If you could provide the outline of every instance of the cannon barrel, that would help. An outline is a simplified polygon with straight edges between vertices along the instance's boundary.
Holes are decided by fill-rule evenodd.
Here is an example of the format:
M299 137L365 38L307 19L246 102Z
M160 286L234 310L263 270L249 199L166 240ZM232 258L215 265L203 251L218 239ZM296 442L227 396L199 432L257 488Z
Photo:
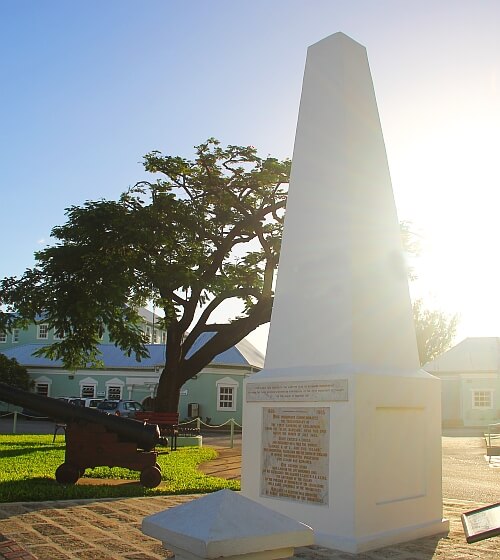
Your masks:
M80 423L84 422L100 424L110 431L128 440L136 443L138 447L147 451L152 449L160 442L160 436L158 426L145 423L131 419L106 414L96 410L73 405L58 399L39 395L18 389L0 382L0 400L36 411L47 416L67 423L72 422Z

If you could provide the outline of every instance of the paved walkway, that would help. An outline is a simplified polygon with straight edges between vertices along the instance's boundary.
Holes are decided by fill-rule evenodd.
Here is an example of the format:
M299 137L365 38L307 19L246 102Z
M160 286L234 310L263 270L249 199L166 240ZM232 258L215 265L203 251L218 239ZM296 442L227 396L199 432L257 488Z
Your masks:
M140 529L143 517L197 498L197 495L103 500L78 500L53 502L0 504L0 559L46 560L157 560L172 557L162 546L160 542L144 535ZM444 515L450 520L451 530L447 537L430 537L361 554L355 555L313 546L296 549L294 559L299 560L445 560L500 559L500 537L494 538L470 545L466 543L460 519L461 513L485 504L461 500L444 500ZM220 458L202 467L205 472L230 478L238 477L240 465L240 448L230 449L219 448Z

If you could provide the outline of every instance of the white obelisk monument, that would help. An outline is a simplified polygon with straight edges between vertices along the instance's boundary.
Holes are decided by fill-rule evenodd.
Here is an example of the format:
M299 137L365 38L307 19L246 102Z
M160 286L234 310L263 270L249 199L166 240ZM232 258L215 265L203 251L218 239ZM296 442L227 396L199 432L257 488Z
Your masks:
M365 48L340 32L312 45L308 51L296 136L283 242L265 365L265 369L247 380L244 395L242 489L245 496L313 527L318 544L352 553L448 531L448 523L442 519L440 381L420 369L399 227L380 122Z

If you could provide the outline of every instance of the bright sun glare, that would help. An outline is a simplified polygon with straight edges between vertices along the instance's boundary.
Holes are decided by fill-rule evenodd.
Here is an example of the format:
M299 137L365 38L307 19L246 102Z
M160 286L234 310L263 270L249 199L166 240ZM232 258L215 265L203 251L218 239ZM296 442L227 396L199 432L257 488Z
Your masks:
M499 172L497 163L498 129L484 119L480 120L458 119L447 127L435 131L427 137L413 156L412 167L415 171L412 178L411 199L401 201L407 215L422 232L422 253L416 264L419 279L411 292L427 300L430 305L450 313L458 313L460 317L457 340L467 336L500 336L500 308L497 295L500 284L500 260L497 249L500 236L500 222L498 214L500 206Z

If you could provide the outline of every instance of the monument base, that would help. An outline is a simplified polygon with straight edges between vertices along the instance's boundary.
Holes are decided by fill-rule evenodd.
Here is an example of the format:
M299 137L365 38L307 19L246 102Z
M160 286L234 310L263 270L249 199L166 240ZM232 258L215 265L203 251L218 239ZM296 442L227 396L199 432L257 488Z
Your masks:
M448 522L442 519L440 381L422 370L411 372L385 372L339 365L334 367L295 368L264 370L247 381L243 423L242 491L245 496L312 527L318 544L348 552L361 552L434 534L445 534L448 530Z
M444 536L448 534L449 530L449 520L441 519L434 522L430 522L421 526L405 527L392 531L371 536L366 536L359 539L345 537L340 535L321 533L315 533L315 544L328 548L351 553L360 553L425 537L434 535L439 536Z

